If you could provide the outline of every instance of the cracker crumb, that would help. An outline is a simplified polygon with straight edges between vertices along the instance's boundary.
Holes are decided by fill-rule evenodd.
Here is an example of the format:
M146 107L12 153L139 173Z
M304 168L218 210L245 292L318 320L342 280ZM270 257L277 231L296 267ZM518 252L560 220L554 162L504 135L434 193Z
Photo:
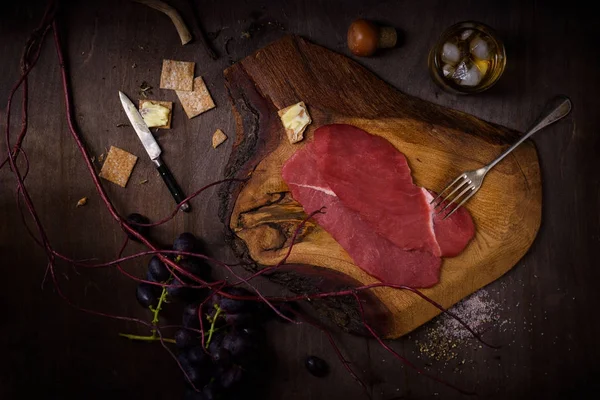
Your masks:
M113 146L111 146L105 161L100 172L99 176L122 187L126 187L128 181L137 160L136 156L123 150Z
M165 59L163 62L160 84L160 89L169 89L181 91L192 91L194 88L194 71L195 63L193 62L178 61Z
M145 81L144 80L140 86L140 95L146 98L150 95L152 94L152 86L151 86Z
M187 115L190 119L215 107L215 104L204 82L202 77L196 77L193 82L193 91L183 91L177 90L176 93Z
M227 137L221 129L217 129L214 133L212 139L212 145L215 149L225 141L227 140Z
M84 206L86 205L88 200L87 197L84 197L79 200L78 201L76 205L76 209L78 207Z

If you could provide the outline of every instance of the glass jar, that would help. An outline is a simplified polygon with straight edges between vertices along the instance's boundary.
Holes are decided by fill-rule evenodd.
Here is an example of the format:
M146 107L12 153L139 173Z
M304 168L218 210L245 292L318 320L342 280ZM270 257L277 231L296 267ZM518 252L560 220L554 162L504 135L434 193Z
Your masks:
M443 89L456 94L469 94L481 92L493 86L503 74L506 63L506 57L504 45L494 30L483 23L472 21L465 21L453 25L444 31L437 42L429 53L429 70L433 80Z

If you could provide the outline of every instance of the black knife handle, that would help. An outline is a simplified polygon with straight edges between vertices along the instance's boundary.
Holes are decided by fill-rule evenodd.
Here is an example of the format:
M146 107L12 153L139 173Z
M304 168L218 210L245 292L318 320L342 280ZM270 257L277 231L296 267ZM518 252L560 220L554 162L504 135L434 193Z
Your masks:
M183 193L170 171L164 163L160 162L157 167L159 173L171 193L177 204L181 203L185 198ZM190 207L188 203L185 203L180 206L180 210L186 212L190 212Z

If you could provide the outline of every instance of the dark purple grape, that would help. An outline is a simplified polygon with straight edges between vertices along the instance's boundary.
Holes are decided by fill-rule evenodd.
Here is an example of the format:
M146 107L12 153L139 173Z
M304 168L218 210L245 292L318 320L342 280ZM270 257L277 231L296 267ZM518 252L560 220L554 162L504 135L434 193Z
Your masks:
M191 347L199 342L198 335L190 330L185 329L181 329L176 331L174 337L176 342L176 346L181 349Z
M139 304L146 308L151 306L154 307L158 306L159 296L158 291L161 290L157 286L141 282L137 287L136 292L136 296Z
M205 352L201 346L193 346L187 350L187 357L192 365L202 366L206 366L210 361L208 354Z
M190 361L187 353L182 353L178 355L178 360L182 368L184 374L193 384L197 386L206 384L211 378L210 374L204 367L200 365L196 365Z
M204 397L204 400L215 400L220 397L220 391L219 387L214 383L216 382L212 382L208 384L202 389L202 393Z
M159 283L158 282L152 275L151 275L149 271L147 271L145 278L146 281L155 282Z
M150 260L148 266L148 276L151 276L153 279L153 281L160 282L165 282L170 278L171 274L165 264L160 260L158 256L154 255Z
M182 368L185 379L191 381L195 385L199 384L202 379L203 375L201 369L196 367L191 364L185 355L180 355L178 358Z
M238 358L243 357L252 352L256 347L251 339L242 333L238 332L232 332L225 335L221 344L223 348L229 351L234 358Z
M245 311L251 311L254 305L252 301L248 301L233 299L231 299L219 294L215 294L211 300L213 304L217 304L220 308L229 313L239 313ZM231 287L221 290L225 293L236 296L252 296L252 293L247 290L243 288L234 287Z
M183 312L182 321L183 326L193 328L199 328L200 326L199 322L198 309L198 304L192 304L187 304L184 308Z
M185 293L188 288L184 287L182 287L183 283L177 278L174 278L169 284L169 286L167 286L167 293L170 297L175 298L182 297Z
M241 381L243 377L243 371L238 365L233 365L228 368L224 370L220 373L219 382L220 386L224 389L229 389L233 387Z
M136 213L132 213L126 217L126 221L131 227L134 230L143 236L147 236L150 227L144 226L140 226L136 224L149 224L150 220L146 217L140 214ZM133 240L137 242L141 241L131 233L127 232L128 237Z
M179 235L176 239L173 244L173 250L177 251L188 252L195 252L199 246L198 241L194 235L188 232L186 232Z
M191 258L186 258L179 261L179 265L188 272L201 279L206 280L210 279L210 266L199 259L190 257ZM190 278L185 277L188 281L192 282L194 281Z
M258 323L256 316L250 313L243 313L235 314L225 313L225 319L226 323L231 325L235 327L249 327L254 325Z
M323 377L327 375L329 371L329 367L326 361L318 357L314 356L308 356L305 361L305 366L309 372L313 375L317 377Z
M214 333L209 344L208 349L210 355L214 358L218 352L221 347L222 342L224 337L220 332L216 333ZM208 338L208 334L207 333L206 338Z
M212 355L214 363L221 366L228 366L232 364L232 358L231 353L227 350L221 347L217 347L216 353Z

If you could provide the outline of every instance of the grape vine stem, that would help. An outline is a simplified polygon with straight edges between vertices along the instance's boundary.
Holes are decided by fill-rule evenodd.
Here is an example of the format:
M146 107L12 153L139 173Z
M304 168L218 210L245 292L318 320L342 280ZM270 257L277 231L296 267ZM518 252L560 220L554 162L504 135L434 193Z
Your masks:
M212 319L210 328L208 333L208 337L206 341L205 347L208 348L210 344L214 331L215 333L215 328L216 322L223 310L216 304L214 304L215 310L216 308L216 313Z
M145 336L141 335L135 335L131 334L119 333L119 336L127 338L132 340L149 341L161 341L161 338L155 335L149 335ZM163 338L162 341L164 342L171 343L175 344L177 342L173 339L167 338Z

